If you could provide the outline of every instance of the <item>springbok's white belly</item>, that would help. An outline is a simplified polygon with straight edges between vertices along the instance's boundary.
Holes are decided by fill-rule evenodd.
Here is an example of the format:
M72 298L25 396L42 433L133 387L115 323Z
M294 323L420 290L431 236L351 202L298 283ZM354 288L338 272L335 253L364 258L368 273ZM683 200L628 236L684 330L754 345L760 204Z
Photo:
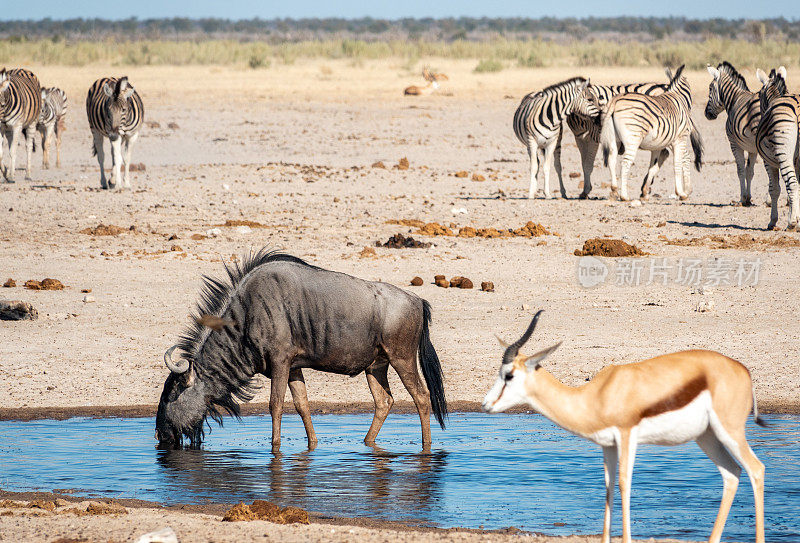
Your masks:
M678 445L695 439L708 429L712 408L711 396L708 391L704 391L687 405L679 409L662 413L651 417L643 418L635 428L634 433L638 443L665 445ZM608 427L585 437L602 446L612 446L617 444L619 439L619 429L615 427Z

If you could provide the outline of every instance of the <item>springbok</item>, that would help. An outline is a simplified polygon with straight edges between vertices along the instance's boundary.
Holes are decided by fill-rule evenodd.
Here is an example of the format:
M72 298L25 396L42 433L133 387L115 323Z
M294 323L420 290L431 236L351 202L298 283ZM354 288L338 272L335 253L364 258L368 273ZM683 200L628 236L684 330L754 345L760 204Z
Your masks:
M637 444L677 445L694 440L716 465L723 477L723 494L718 514L709 541L719 543L738 484L742 464L749 475L755 496L756 543L764 543L764 467L750 448L745 438L745 423L752 409L755 423L765 426L757 412L754 391L749 371L739 362L715 352L704 350L685 351L661 356L636 363L606 367L587 383L576 388L563 384L539 364L560 346L560 342L529 357L518 352L532 335L542 311L538 311L520 339L510 345L500 341L506 347L498 378L483 402L484 411L498 413L520 404L527 404L562 428L603 447L606 491L603 543L610 543L613 490L618 465L623 518L623 543L631 542L629 505L632 473Z
M425 87L417 86L410 86L404 89L404 95L425 95L430 94L439 89L439 81L449 79L444 73L432 73L426 67L422 73L423 77L428 83Z

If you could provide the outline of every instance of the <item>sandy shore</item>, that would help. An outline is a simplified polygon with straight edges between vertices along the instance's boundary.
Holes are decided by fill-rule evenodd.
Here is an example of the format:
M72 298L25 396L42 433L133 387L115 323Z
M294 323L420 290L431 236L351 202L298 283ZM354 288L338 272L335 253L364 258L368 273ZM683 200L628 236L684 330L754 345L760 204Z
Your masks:
M703 173L693 172L694 193L686 204L669 199L673 182L671 158L655 181L653 200L638 207L608 199L608 173L597 163L592 201L527 199L527 156L511 130L511 118L523 93L577 74L576 69L508 70L495 74L473 74L474 62L435 62L451 78L438 96L403 98L402 88L421 79L403 70L401 61L352 65L345 62L302 61L257 71L212 67L143 67L124 70L143 97L150 126L143 130L132 159L147 168L132 174L132 190L101 192L83 105L86 89L97 76L122 73L113 67L34 67L43 84L63 86L71 99L60 169L42 170L36 154L32 180L0 185L0 283L12 277L20 287L0 288L0 298L24 300L38 308L40 320L0 323L0 418L62 417L77 414L151 416L167 372L161 357L186 325L204 274L220 275L222 262L263 246L282 248L320 266L409 288L432 303L434 320L431 335L443 364L448 399L472 411L494 380L501 354L494 333L510 339L521 332L536 308L547 308L532 344L564 343L547 367L567 383L579 384L608 364L630 362L681 349L710 348L742 361L752 372L761 409L797 413L799 377L797 303L800 233L767 232L766 175L759 162L754 183L755 208L736 207L740 190L722 119L710 123L702 117L708 74L689 73L695 94L695 118L707 144ZM605 285L589 290L578 285L575 253L587 238L618 237L674 264L683 259L761 262L756 285L644 284L627 287L615 284L615 262ZM34 530L43 526L82 526L86 537L124 540L146 524L156 529L167 519L179 526L220 526L215 519L142 509L107 533L85 518L2 517L3 529ZM372 402L364 379L307 372L309 395L320 413L328 409L364 409ZM492 239L424 236L411 227L387 223L402 218L459 226L517 228L531 220L546 226L553 234L535 238ZM597 83L664 79L659 69L581 69ZM571 135L565 136L563 161L568 194L576 198L581 164ZM375 255L362 255L362 250L401 232L435 244L427 249L375 249ZM475 283L494 281L495 292L438 288L432 284L434 274L467 276ZM328 527L316 524L302 529L271 527L265 533L299 539L327 536ZM67 288L59 291L30 291L21 286L27 279L58 278ZM224 225L216 237L203 236L228 220L252 220L263 226L244 233ZM400 409L408 407L409 397L393 373L390 381ZM81 233L100 224L123 227L116 236ZM647 158L641 154L632 179L642 178ZM250 409L264 412L264 390ZM411 165L406 171L392 168L405 156ZM425 279L422 287L407 286L414 275ZM376 542L396 535L370 531ZM786 226L787 211L782 205L779 226ZM485 537L458 533L466 541ZM260 530L249 525L227 529ZM628 187L638 195L638 181ZM371 167L382 160L387 169Z

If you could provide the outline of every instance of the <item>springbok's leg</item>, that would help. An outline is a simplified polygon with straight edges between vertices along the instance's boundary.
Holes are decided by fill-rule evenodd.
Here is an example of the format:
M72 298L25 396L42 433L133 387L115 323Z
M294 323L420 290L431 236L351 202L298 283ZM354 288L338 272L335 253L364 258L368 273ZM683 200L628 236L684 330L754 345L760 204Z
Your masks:
M583 189L580 195L580 199L587 199L592 188L591 181L591 175L593 170L594 162L598 149L599 143L588 138L577 138L576 141L581 157L584 180Z
M543 171L544 182L543 186L544 190L544 199L552 199L552 194L550 188L550 174L553 163L555 151L559 139L554 139L545 146L544 151Z
M562 173L561 152L562 141L563 133L563 127L559 132L557 142L554 151L554 165L559 181L561 198L567 199L567 194L564 185Z
M603 447L604 459L604 468L606 491L604 522L602 543L610 543L614 489L619 458L617 446L611 446L609 447Z
M623 522L623 535L622 539L623 543L631 543L630 512L630 493L633 469L637 446L637 439L635 428L630 430L621 430L618 446L619 460L619 486L620 490Z
M92 131L94 151L99 164L101 177L101 188L105 190L109 188L106 178L104 167L104 161L103 138L102 134Z
M737 490L741 469L712 430L708 430L696 439L697 444L715 464L721 473L723 480L723 493L718 514L708 543L719 543L721 538L729 511Z
M377 436L392 407L394 402L390 389L387 374L388 368L388 364L384 364L376 367L372 366L366 370L367 381L375 403L375 413L369 430L364 440L365 444L374 445Z
M399 376L403 384L411 396L418 411L421 423L423 449L428 450L431 444L430 413L429 393L426 386L420 378L416 365L416 357L413 355L399 360L392 360L391 364Z
M269 403L270 412L272 420L272 450L275 451L279 450L281 441L281 420L285 396L289 378L289 371L290 361L277 364L273 364L271 376L271 387Z
M777 168L771 165L766 165L769 181L769 194L771 205L771 210L770 221L767 227L767 230L771 230L776 227L778 219L778 201L781 193L780 180L780 176Z
M735 446L728 449L731 455L742 464L747 472L753 489L754 495L756 523L756 543L765 543L764 514L764 482L765 468L753 452L746 440L745 436L744 427L737 432L732 432L731 438L735 441Z
M288 384L293 400L294 405L303 422L307 436L308 444L308 449L314 449L317 445L318 441L313 427L309 405L306 386L301 368L295 368L290 371L289 376Z
M539 167L538 148L538 143L534 140L529 140L527 149L530 163L530 177L528 198L533 199L538 189L537 184L537 180Z

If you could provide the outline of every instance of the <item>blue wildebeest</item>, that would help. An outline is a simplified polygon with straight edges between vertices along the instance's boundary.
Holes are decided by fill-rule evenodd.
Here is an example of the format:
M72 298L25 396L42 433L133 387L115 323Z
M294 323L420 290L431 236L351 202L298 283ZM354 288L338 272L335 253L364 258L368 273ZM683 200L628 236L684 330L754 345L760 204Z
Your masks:
M168 350L163 358L171 373L165 382L156 417L156 437L163 448L179 448L187 437L192 447L199 447L204 436L204 424L208 416L221 424L223 412L239 417L239 402L252 400L255 389L251 381L256 373L271 378L272 447L279 449L281 436L281 417L287 384L304 425L310 449L318 442L312 425L302 368L354 376L364 371L375 403L375 415L364 442L372 445L394 402L387 378L388 366L393 367L413 399L421 420L423 446L431 443L430 418L431 410L443 429L447 411L440 363L429 336L430 308L428 302L391 284L366 281L341 273L320 269L290 255L263 250L244 259L243 264L225 265L228 281L206 277L194 324L183 336L181 342ZM180 348L181 360L173 361L171 353ZM417 354L425 383L420 379L417 367Z

